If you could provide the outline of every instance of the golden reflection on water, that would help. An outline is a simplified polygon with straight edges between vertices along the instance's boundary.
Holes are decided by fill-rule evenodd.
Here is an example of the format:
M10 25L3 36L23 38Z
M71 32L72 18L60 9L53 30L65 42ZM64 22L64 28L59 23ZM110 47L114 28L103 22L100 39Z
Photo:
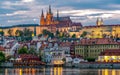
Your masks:
M51 70L51 75L62 75L63 69L62 67L55 67L53 68L53 71ZM54 73L52 74L52 72ZM51 68L52 69L52 68Z
M84 74L85 75L89 75L87 74L91 75L95 74L93 75L120 75L120 69L97 69L99 70L95 69L97 70L87 69L73 69L75 70L71 69L68 69L66 70L61 67L54 67L50 68L45 68L41 69L29 68L21 68L9 69L5 69L4 71L5 73L4 74L0 74L1 75L75 75L70 72L72 71L76 73L74 74L80 75ZM93 74L88 74L91 73Z
M120 75L120 70L114 69L100 69L102 70L98 70L98 75Z

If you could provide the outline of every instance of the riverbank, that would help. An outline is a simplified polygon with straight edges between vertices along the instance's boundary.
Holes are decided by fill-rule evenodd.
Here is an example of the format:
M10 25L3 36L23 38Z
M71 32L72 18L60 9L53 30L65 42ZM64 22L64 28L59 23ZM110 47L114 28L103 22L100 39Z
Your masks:
M73 68L86 69L120 69L120 63L112 63L98 62L83 62L75 64L71 63L67 63L63 65L58 65L57 67L61 67L61 66L65 68ZM1 68L38 68L51 67L55 67L57 66L51 65L44 65L30 66L15 66L11 63L2 63L0 67Z
M120 63L112 63L98 62L82 62L78 64L74 64L70 63L64 64L64 67L70 68L74 68L87 69L120 69Z

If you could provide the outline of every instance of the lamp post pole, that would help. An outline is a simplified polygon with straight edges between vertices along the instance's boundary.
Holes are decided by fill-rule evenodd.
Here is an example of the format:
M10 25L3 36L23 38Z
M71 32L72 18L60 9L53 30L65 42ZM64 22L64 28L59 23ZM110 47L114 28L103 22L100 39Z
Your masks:
M34 26L34 36L36 36L36 26ZM33 19L35 25L35 23L36 19Z
M1 44L3 45L4 34L2 24L1 25Z

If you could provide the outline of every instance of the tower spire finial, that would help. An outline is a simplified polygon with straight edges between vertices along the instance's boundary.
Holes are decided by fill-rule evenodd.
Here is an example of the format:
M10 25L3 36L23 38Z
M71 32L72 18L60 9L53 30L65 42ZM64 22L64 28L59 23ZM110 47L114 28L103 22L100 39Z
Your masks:
M41 16L44 16L43 12L43 8L42 11Z
M49 12L51 15L51 5L49 5Z
M59 20L59 10L57 10L57 20Z

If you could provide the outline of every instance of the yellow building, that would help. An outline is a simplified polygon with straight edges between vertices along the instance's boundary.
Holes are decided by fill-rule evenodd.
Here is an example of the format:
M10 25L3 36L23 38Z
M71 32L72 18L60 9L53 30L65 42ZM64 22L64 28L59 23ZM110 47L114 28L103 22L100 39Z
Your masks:
M11 31L12 36L16 36L16 31L19 30L24 30L22 29L27 28L34 32L38 35L40 32L40 26L37 24L20 24L22 25L10 26L0 28L2 30L3 30L5 36L9 36L8 31L11 30L12 32Z
M106 38L101 38L97 39L82 39L75 47L75 54L83 56L85 58L98 58L98 55L102 52L107 49L119 49L120 48L120 44L116 42L112 39Z
M100 53L100 55L98 57L98 62L120 62L120 49L108 49Z
M116 37L120 37L120 24L112 25L103 25L103 19L102 18L98 18L96 22L96 26L92 25L94 26L85 26L82 28L83 29L78 32L80 33L87 32L86 38L87 37L88 38L98 38L111 37L115 38Z

